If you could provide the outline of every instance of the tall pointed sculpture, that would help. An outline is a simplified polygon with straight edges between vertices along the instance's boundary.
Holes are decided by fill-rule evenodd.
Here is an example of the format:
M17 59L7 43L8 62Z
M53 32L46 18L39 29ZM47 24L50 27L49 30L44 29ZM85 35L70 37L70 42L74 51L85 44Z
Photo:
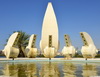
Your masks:
M12 34L8 40L7 44L4 49L3 51L6 57L8 58L12 57L10 58L16 58L18 56L19 52L19 47L18 49L17 45L20 35L20 33L16 32Z
M64 58L70 59L75 55L76 51L77 50L73 47L75 46L72 46L71 41L69 35L66 35L64 36L65 38L66 47L65 45L63 49L62 50L62 54L66 57Z
M29 40L29 43L25 50L25 51L27 55L27 57L32 58L36 57L37 55L37 49L35 45L36 39L36 35L33 34L33 36L32 34Z
M51 3L48 3L48 4L44 18L43 22L42 33L40 44L40 47L43 54L44 54L44 49L47 50L46 52L45 50L45 55L43 56L45 56L47 51L47 55L49 52L49 55L51 54L54 55L54 56L52 56L53 58L55 56L54 54L57 53L59 45L58 42L58 27L56 17ZM49 35L53 36L52 37L52 46L54 49L55 50L53 54L52 52L53 51L48 51L48 49L47 47L49 43L48 40L49 42L49 37L48 39ZM47 56L45 57L50 57L50 56ZM46 48L47 49L45 49L45 48Z
M83 45L81 50L83 57L87 59L88 58L94 58L95 57L97 52L98 52L96 46L95 46L93 41L89 34L85 32L80 32L81 37L83 41L84 45Z

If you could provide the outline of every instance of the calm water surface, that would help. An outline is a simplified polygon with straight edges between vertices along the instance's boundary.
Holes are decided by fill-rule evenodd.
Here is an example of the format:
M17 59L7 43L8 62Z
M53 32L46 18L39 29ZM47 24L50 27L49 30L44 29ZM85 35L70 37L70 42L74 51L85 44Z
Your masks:
M100 76L100 63L87 63L83 62L85 63L69 62L8 62L10 63L6 62L0 62L0 77L89 77Z

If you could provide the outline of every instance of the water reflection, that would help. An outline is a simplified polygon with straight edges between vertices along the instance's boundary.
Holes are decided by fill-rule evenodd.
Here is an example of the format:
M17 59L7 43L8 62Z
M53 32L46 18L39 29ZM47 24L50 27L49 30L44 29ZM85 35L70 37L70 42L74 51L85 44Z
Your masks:
M57 63L48 62L48 63L45 62L42 66L40 72L39 73L40 77L60 77L59 69L58 68Z
M99 69L100 71L100 64L96 65L98 64L94 64L86 63L88 64L84 63L83 64L79 63L81 64L77 63L79 64L75 63L61 62L32 62L34 63L30 62L32 63L3 63L5 64L0 63L0 76L19 77L81 77L79 76L83 77L98 76L99 73L98 72ZM98 70L97 69L98 66ZM2 70L2 74L1 72Z
M3 70L2 70L4 75L7 76L20 77L38 77L36 76L37 72L37 69L36 64L32 64L26 63L28 64L16 64L12 63L14 64L7 64L5 65Z
M63 67L63 71L64 77L76 77L75 74L76 66L74 64L70 63L64 63Z
M18 73L16 72L18 72L17 65L11 64L5 64L4 67L3 71L2 69L4 75L7 76L11 76L18 77Z
M88 77L93 76L91 77L98 76L97 73L96 65L94 64L89 64L85 63L87 64L83 65L83 74L82 72L83 77Z
M27 71L27 76L30 77L37 77L37 68L36 64L27 64L27 69L26 73Z

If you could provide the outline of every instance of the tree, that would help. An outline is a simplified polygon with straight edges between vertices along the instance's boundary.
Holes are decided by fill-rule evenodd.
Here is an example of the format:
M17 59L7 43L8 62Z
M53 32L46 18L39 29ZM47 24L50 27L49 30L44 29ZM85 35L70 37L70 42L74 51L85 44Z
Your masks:
M26 32L18 31L21 35L18 42L18 47L20 51L19 55L17 56L20 57L25 57L26 56L25 51L24 53L26 46L28 45L29 37L31 36L25 33Z

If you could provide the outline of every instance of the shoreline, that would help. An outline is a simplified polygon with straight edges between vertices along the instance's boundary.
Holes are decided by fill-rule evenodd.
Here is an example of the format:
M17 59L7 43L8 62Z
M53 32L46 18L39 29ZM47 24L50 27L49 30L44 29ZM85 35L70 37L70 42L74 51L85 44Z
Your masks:
M100 58L90 59L85 60L85 58L73 58L70 60L68 60L64 58L51 58L51 60L48 59L50 58L15 58L13 61L11 57L10 59L4 58L0 58L0 62L39 62L43 61L41 62L45 61L50 62L48 61L53 62L96 62L100 63Z

